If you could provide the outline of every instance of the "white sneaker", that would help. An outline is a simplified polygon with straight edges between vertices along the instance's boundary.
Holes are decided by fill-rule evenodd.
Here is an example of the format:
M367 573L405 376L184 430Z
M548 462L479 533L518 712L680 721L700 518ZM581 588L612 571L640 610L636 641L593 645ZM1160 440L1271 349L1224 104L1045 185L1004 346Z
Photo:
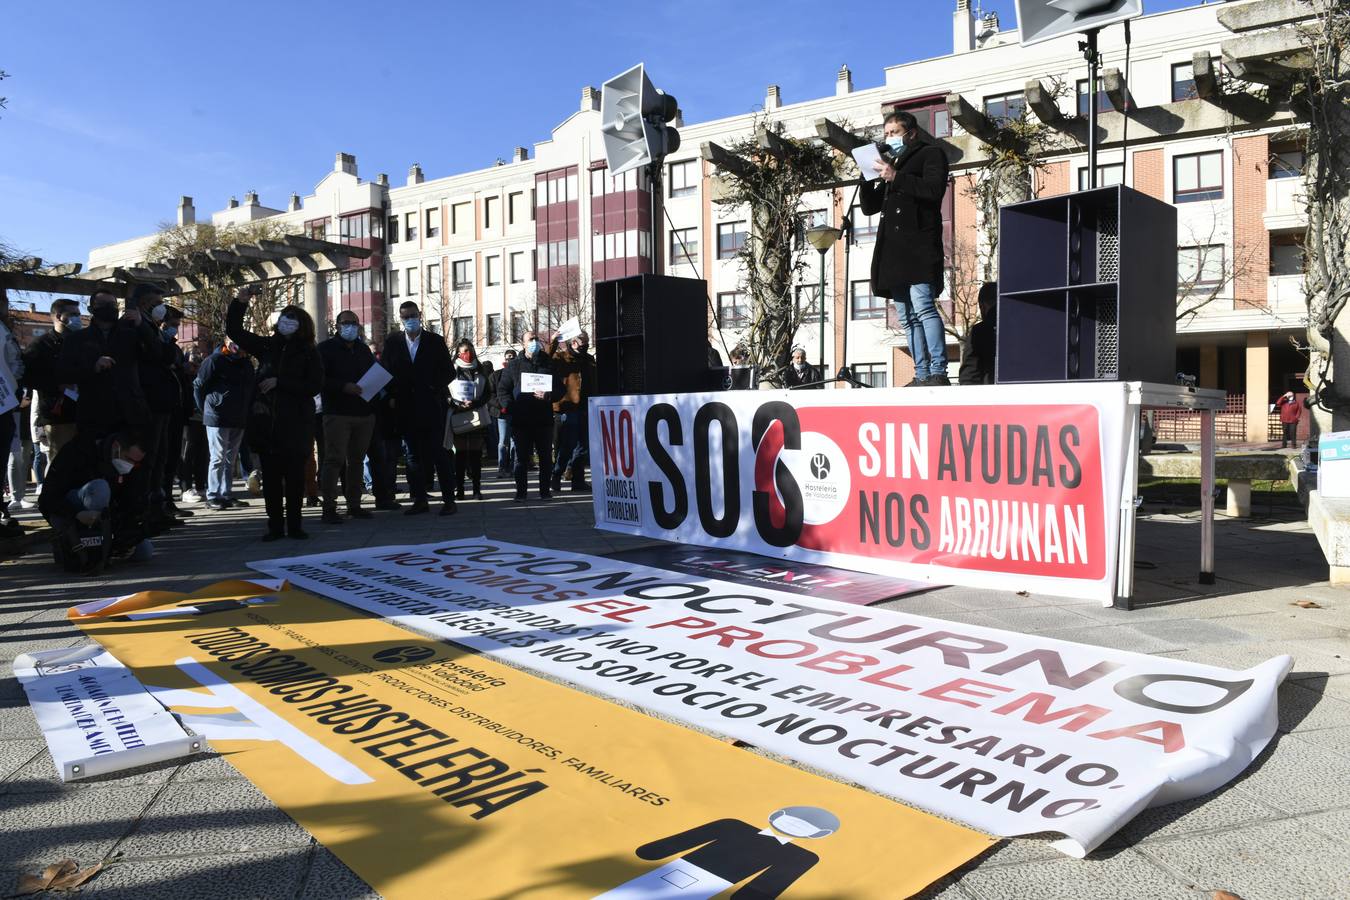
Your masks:
M194 490L187 490L182 493L181 499L183 503L201 503L203 496Z
M19 502L23 510L30 510L36 508L38 505L37 501L26 498Z
M8 504L7 509L8 514L12 515L21 512L25 508L22 500L13 500Z

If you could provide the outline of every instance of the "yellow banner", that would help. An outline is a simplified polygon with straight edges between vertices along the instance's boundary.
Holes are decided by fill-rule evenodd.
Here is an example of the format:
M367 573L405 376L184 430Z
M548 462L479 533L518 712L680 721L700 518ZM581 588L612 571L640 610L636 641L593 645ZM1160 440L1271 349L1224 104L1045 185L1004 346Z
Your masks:
M71 612L71 618L133 671L140 681L282 808L385 897L530 898L639 898L743 896L894 898L915 893L993 844L993 838L511 668L298 590L269 593L237 580L214 585L190 595L141 594Z

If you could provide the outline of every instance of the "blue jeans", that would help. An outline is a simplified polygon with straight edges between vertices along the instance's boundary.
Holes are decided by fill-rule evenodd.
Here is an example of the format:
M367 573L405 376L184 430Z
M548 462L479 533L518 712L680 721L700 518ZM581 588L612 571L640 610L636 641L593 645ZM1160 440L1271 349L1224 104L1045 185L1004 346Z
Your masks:
M574 484L583 483L585 479L585 467L588 460L587 425L586 414L583 409L559 414L559 440L555 462L552 472L554 478L559 480L567 469L571 468L572 472L571 480Z
M897 317L906 329L908 348L914 362L916 379L922 379L937 375L946 375L947 369L944 326L934 301L944 288L941 282L895 285L893 301L896 305Z
M105 479L96 479L88 482L80 488L67 491L66 500L77 512L90 511L102 512L107 510L111 501L111 487Z
M514 467L514 448L509 417L502 416L497 419L498 437L498 465L499 471L512 471Z
M232 496L232 488L235 466L244 429L206 426L209 455L207 475L207 500L229 500Z

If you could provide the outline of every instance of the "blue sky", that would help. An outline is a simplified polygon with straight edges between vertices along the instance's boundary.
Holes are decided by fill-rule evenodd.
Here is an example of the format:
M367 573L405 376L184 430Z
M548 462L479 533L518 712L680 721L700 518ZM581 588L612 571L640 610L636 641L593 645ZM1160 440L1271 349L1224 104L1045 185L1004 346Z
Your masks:
M609 2L379 3L238 0L225 6L148 0L128 4L74 0L57 3L8 0L0 43L0 95L9 96L8 110L0 111L0 238L52 261L86 261L88 248L146 233L173 216L179 194L193 195L200 216L253 189L265 205L282 206L291 192L310 193L340 150L356 154L362 178L385 172L399 185L414 161L432 178L486 166L518 145L531 146L576 108L582 85L594 85L642 60L658 85L677 97L690 123L750 111L762 103L766 85L777 82L787 103L830 94L841 62L851 66L856 89L880 85L885 66L950 52L952 0L900 0L895 3L697 0L657 4ZM985 0L984 10L998 12L1005 28L1015 25L1013 0ZM1149 13L1191 4L1179 0L1145 0Z

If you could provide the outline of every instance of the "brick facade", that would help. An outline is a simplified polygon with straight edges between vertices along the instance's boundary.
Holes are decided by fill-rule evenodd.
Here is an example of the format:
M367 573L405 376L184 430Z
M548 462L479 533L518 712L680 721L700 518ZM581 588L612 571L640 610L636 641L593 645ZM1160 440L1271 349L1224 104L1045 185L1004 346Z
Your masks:
M1233 139L1231 174L1233 214L1233 259L1230 264L1234 267L1233 292L1235 308L1266 307L1268 303L1269 237L1264 221L1269 154L1268 137L1264 134Z
M1133 179L1132 186L1139 191L1160 200L1164 200L1163 151L1162 148L1135 152L1132 157L1133 165Z
M1065 161L1045 165L1038 173L1035 193L1037 197L1048 197L1066 193L1070 190L1069 179L1069 163Z

